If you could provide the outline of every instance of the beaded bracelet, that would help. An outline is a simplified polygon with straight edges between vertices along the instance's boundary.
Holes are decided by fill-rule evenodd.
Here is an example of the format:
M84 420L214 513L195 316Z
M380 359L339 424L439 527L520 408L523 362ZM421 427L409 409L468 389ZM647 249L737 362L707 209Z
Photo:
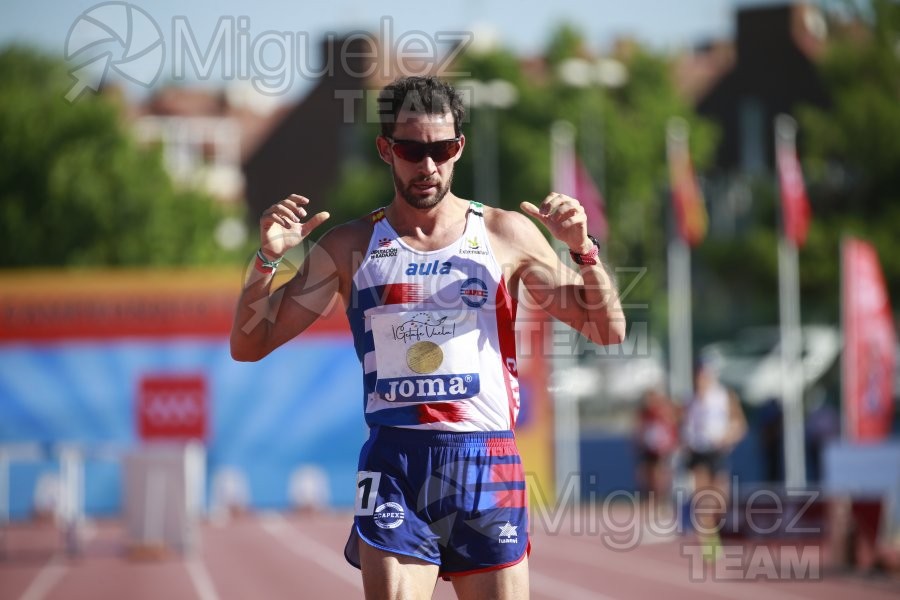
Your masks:
M266 274L273 274L283 259L283 256L273 261L268 260L262 252L261 247L256 254L256 260L254 266L257 271Z

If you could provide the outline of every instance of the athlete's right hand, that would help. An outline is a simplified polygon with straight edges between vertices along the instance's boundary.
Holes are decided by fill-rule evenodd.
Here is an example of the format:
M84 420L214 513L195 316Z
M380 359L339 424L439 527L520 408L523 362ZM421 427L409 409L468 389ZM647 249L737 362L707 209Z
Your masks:
M260 231L261 247L264 254L269 260L276 260L280 258L289 250L297 246L316 228L330 217L329 212L318 212L305 222L301 221L306 217L307 213L305 208L310 202L308 198L294 194L266 209L260 218Z

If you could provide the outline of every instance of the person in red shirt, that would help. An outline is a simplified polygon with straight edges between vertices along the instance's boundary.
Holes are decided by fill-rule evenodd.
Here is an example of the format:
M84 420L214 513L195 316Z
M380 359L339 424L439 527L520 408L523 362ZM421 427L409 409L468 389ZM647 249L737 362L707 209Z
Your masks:
M667 395L657 388L651 388L645 393L639 413L636 431L636 438L638 449L638 466L637 477L642 499L647 500L648 504L665 503L670 499L672 479L672 457L679 444L679 413L678 408Z

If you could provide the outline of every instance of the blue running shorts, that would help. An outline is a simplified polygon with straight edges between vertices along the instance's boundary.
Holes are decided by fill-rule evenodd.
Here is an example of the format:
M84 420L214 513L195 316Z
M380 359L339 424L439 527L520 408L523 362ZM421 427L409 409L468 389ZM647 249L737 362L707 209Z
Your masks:
M476 573L508 567L521 561L530 548L525 484L521 461L512 431L458 433L383 427L373 427L360 455L354 522L345 550L345 557L353 566L360 567L358 544L360 538L369 545L393 553L411 556L438 565L440 575L446 577Z

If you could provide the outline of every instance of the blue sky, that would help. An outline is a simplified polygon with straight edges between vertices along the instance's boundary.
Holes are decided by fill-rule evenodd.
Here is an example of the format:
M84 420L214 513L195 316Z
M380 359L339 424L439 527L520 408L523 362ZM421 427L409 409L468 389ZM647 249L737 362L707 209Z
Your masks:
M245 17L245 30L251 39L268 31L285 32L307 36L314 46L326 32L345 32L358 29L378 31L385 16L391 16L390 26L395 37L414 29L431 38L443 31L462 31L491 32L499 43L523 55L537 54L542 50L553 27L562 22L574 23L581 28L592 48L602 53L617 37L630 36L659 49L675 49L713 38L727 37L732 34L735 8L739 6L776 3L770 0L565 0L540 1L490 0L464 0L440 3L408 0L378 3L364 0L299 1L295 0L221 0L217 2L190 2L186 0L136 0L132 4L142 9L160 28L170 59L174 22L186 23L202 48L209 46L221 17ZM30 43L54 54L64 55L69 31L82 14L100 4L95 0L4 0L0 13L0 45L14 41ZM168 62L163 70L164 77L172 68ZM300 92L301 84L292 89Z
M577 23L595 46L603 46L619 35L633 35L654 45L665 47L689 44L696 40L731 33L733 8L738 5L776 3L771 0L558 0L551 1L472 0L438 3L406 0L379 3L361 0L301 1L294 0L193 2L173 0L138 0L132 3L147 11L158 22L169 22L173 16L184 15L198 30L206 26L212 31L220 15L245 15L251 18L253 30L264 31L269 29L316 32L375 27L383 15L392 15L398 29L415 29L431 32L443 29L470 29L477 24L486 24L498 30L503 43L525 53L536 53L546 41L549 25L563 21ZM82 12L100 3L95 0L6 0L0 10L0 41L16 40L33 42L51 50L63 48L68 29Z

